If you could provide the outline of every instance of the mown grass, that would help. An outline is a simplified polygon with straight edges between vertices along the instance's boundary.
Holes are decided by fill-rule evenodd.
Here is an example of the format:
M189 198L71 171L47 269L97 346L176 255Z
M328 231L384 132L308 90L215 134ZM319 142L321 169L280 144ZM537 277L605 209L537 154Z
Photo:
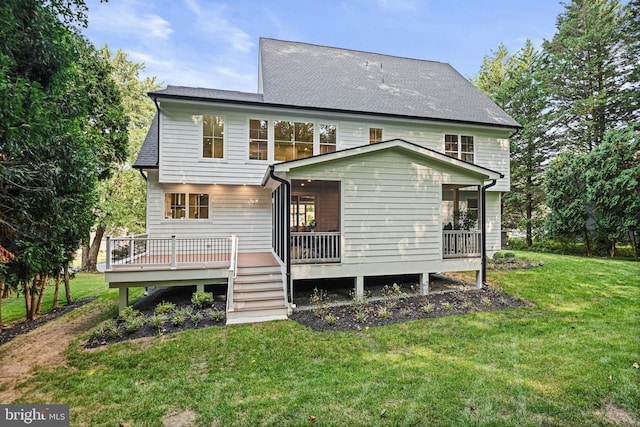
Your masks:
M470 426L613 425L606 417L606 407L615 407L623 414L640 420L640 370L633 367L634 362L640 363L640 263L518 252L518 256L544 261L545 267L526 271L491 272L490 281L508 292L534 303L531 307L422 320L354 332L315 332L292 321L210 328L144 340L110 345L95 351L84 351L80 340L69 347L67 366L41 371L25 386L31 390L22 402L70 404L73 425L111 425L160 426L165 416L186 411L195 411L197 425L307 425L311 415L317 425L466 425Z

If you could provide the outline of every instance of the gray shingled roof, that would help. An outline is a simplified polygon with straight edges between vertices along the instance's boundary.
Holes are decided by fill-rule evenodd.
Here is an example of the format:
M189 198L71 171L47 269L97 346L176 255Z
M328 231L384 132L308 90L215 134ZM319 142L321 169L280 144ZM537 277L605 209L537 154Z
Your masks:
M179 86L167 86L166 88L161 90L150 92L149 95L153 97L158 96L165 96L181 98L194 99L209 100L236 101L252 103L263 103L263 98L262 94L204 88L199 88Z
M158 115L156 112L151 125L136 159L133 165L134 168L158 168Z
M260 54L264 99L264 103L394 115L515 127L520 125L448 64L302 43L260 38Z

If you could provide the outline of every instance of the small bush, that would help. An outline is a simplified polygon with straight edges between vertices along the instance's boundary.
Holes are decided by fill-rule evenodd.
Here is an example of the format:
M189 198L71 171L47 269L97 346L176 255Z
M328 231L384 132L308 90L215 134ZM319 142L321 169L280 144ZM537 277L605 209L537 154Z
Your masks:
M202 292L203 291L198 291L193 294L191 300L193 307L199 309L213 306L213 301L214 301L212 293Z
M387 307L381 307L378 311L378 313L379 317L386 320L387 319L390 317L390 313Z
M195 312L190 315L191 320L195 327L196 325L196 328L201 321L202 321L203 317L201 313L199 312Z
M485 297L485 298L482 299L482 303L484 307L490 307L491 305L491 300Z
M463 305L463 308L466 310L468 310L472 307L472 303L469 301L465 301Z
M496 260L498 260L504 258L504 254L501 252L497 252L493 255L493 259Z
M356 322L359 323L364 323L366 320L367 316L365 312L364 311L356 313Z
M134 332L141 327L145 325L146 321L145 317L143 316L134 316L136 317L132 317L128 318L126 322L124 327L126 332L130 334Z
M171 317L171 321L174 326L182 326L187 319L191 317L192 311L190 308L183 308L185 309L181 309L174 312Z
M447 312L448 310L449 312L453 310L453 305L449 302L445 302L443 305L443 306Z
M507 259L515 259L516 257L514 253L512 252L505 252L504 254L504 258Z
M402 309L401 312L402 316L407 317L409 317L411 314L411 310L404 308L406 309Z
M169 314L175 311L176 307L174 303L165 301L163 301L157 305L154 310L154 314L158 315L163 314Z
M132 318L136 318L136 317L140 316L140 311L139 311L135 309L131 306L127 306L125 309L120 312L118 317L125 322Z
M323 319L325 318L328 312L327 297L327 292L323 290L319 290L315 287L312 295L310 301L313 307L313 312L316 317Z
M163 327L165 322L167 319L166 315L162 314L154 314L150 319L150 324L154 326L154 327L158 329L159 333Z
M428 314L433 312L434 311L434 307L433 304L429 303L423 307L424 312Z
M328 324L328 325L333 326L335 325L337 319L333 315L329 314L325 318Z
M206 313L209 318L215 322L219 322L223 320L225 317L225 313L224 311L209 309Z

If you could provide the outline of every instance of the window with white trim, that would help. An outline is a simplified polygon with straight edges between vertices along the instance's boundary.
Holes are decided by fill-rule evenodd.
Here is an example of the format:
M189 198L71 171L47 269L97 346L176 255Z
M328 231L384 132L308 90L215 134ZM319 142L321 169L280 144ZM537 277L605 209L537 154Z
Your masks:
M467 162L472 163L474 162L474 137L467 135L445 134L445 154L449 156L454 157Z
M208 219L209 215L209 195L205 193L165 193L165 219Z
M313 148L314 136L314 123L304 122L292 122L279 120L274 122L274 157L276 161L286 161L299 159L309 157L314 154Z
M373 144L381 142L383 139L383 132L382 128L369 128L369 144Z
M203 153L203 158L211 158L220 159L224 158L224 116L207 115L203 115L202 118Z
M254 160L268 160L268 145L269 125L267 120L261 120L251 119L249 122L249 159Z
M319 127L320 136L319 134L320 144L320 154L330 153L336 151L336 125L326 124L320 124Z

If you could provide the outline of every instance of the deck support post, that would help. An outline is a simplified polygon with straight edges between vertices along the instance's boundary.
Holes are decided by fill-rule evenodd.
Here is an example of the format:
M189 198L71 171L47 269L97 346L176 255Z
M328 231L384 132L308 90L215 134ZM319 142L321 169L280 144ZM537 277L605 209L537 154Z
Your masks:
M429 291L429 273L427 272L425 273L421 273L420 276L420 287L421 295L425 296L428 295Z
M197 284L197 291L200 292L204 292L205 288L205 285L203 284Z
M125 287L121 287L123 288L119 288L119 312L122 312L128 305L128 300L129 288Z
M176 269L177 265L176 246L176 236L172 234L171 239L171 269Z
M357 276L355 279L355 286L356 296L360 298L364 296L364 277L362 276Z
M483 277L482 270L477 270L476 273L476 288L478 289L482 289L483 281Z

